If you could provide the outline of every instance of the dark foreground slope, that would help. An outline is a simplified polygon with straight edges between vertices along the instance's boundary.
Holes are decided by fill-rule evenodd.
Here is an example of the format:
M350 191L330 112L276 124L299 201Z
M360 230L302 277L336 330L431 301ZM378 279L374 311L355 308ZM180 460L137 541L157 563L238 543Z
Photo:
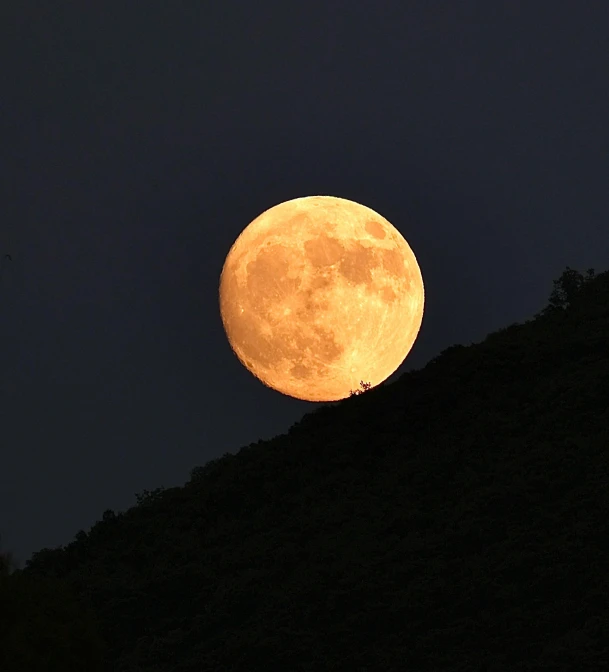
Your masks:
M108 669L119 672L291 671L432 671L609 670L609 341L609 272L583 285L566 310L558 308L528 323L511 326L470 347L452 347L422 370L404 375L399 381L309 414L286 435L252 445L196 470L186 486L147 494L135 508L117 516L108 511L100 522L62 550L43 550L33 557L23 574L63 577L96 609L109 652Z

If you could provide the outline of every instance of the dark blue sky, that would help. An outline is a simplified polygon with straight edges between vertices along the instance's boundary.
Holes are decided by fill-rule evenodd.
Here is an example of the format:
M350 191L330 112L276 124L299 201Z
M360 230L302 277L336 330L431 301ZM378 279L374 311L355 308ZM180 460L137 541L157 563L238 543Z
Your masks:
M32 551L68 543L79 529L87 529L109 508L121 510L134 504L136 491L185 483L192 467L260 439L282 433L314 405L288 398L263 386L242 367L228 346L218 311L218 281L225 255L242 229L262 211L282 201L311 194L329 194L356 200L380 212L400 230L417 255L426 285L426 312L417 343L398 373L420 367L449 345L480 340L490 331L528 318L545 305L553 281L565 267L607 269L609 246L609 7L606 0L538 2L511 0L245 2L48 3L21 1L2 17L3 72L0 76L1 172L0 253L13 256L0 285L0 531L3 545L24 562Z

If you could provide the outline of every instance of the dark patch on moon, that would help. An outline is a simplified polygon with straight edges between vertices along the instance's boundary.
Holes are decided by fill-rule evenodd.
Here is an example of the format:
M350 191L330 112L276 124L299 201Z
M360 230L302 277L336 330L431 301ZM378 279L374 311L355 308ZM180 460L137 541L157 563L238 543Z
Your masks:
M324 363L328 364L337 360L342 356L344 348L336 342L333 332L318 326L314 326L313 328L318 338L311 349L314 354L322 359Z
M387 286L382 288L381 293L382 298L385 302L390 303L394 302L397 298L397 296L393 289Z
M301 212L294 215L286 222L287 226L291 227L293 229L298 228L302 228L302 226L308 224L309 220L309 215L305 212Z
M296 311L298 316L303 318L306 322L310 321L314 313L320 311L326 311L329 307L329 301L325 300L314 289L310 288L304 292L304 297L302 305Z
M268 247L263 247L254 260L247 263L247 280L248 298L253 308L260 312L264 313L269 306L276 305L278 300L297 291L301 282L299 277L292 278L287 275L290 265L290 253L284 246L275 244Z
M340 262L339 271L346 279L355 284L370 283L372 279L371 276L371 268L374 268L377 264L374 250L357 243Z
M313 290L323 289L327 288L332 285L332 278L327 274L317 273L313 278L310 284L310 288Z
M339 240L330 237L324 234L317 238L306 241L304 245L306 255L313 266L318 267L329 266L338 263L345 254L345 249Z
M365 229L369 234L378 239L383 239L386 237L386 233L382 225L378 221L374 220L368 220L365 225Z
M305 380L310 378L313 372L313 371L302 364L297 362L290 370L290 375L297 379L301 380Z
M389 250L381 250L381 259L383 267L386 271L392 275L395 275L402 278L404 274L404 258L402 253L396 249Z

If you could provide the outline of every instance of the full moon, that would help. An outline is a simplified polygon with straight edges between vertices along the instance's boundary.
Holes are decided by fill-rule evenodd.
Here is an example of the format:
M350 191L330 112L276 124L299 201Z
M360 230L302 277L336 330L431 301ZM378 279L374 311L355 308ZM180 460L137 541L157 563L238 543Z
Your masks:
M308 196L283 202L263 212L244 229L228 252L221 274L219 289L220 313L230 346L242 364L266 385L288 396L315 402L340 400L358 390L361 381L375 387L388 378L402 363L414 344L422 322L424 299L423 279L415 255L399 231L383 217L368 207L349 200L331 196Z

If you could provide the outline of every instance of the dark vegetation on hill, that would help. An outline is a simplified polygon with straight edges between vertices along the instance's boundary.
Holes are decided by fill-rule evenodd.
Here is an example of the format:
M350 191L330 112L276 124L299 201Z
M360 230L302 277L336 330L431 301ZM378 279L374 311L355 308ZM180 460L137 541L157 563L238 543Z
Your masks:
M186 486L141 493L136 506L123 513L106 512L87 534L82 530L66 548L36 552L26 567L2 578L0 600L12 600L10 610L0 609L5 636L0 645L1 670L107 670L119 672L182 672L429 671L609 670L609 272L594 276L567 269L555 283L549 306L529 322L508 327L469 347L452 346L422 369L403 375L395 384L378 387L308 414L285 435L259 442L194 469ZM64 604L64 622L74 625L74 634L56 627L51 636L74 642L72 662L33 667L11 658L43 621L34 602L17 599L54 581L78 601L87 617L75 618L72 603L45 588L50 619ZM105 666L94 667L100 656L95 624L105 643ZM44 652L58 643L32 639Z

